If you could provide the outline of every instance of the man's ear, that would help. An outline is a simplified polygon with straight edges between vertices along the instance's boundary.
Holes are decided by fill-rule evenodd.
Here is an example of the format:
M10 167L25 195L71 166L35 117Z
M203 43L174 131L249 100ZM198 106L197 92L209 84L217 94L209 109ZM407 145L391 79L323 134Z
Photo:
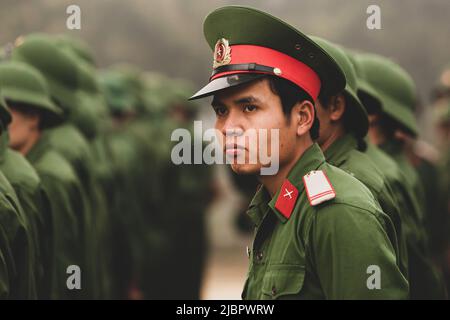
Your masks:
M297 126L297 135L301 136L308 133L312 126L314 121L315 115L315 111L314 106L309 100L304 100L295 104L291 111L291 121L293 121L295 126Z
M330 98L328 108L331 122L332 121L337 121L341 120L345 111L346 107L346 101L345 96L341 93L339 93L339 94Z

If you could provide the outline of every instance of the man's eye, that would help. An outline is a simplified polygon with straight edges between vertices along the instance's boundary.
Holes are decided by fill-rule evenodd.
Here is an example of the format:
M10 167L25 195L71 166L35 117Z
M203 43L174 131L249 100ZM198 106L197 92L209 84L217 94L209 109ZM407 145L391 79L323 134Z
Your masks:
M244 106L244 112L251 112L255 110L256 110L256 106L252 105L248 105Z
M215 108L214 109L214 110L217 116L222 116L226 114L227 110L226 108L222 107L217 107Z

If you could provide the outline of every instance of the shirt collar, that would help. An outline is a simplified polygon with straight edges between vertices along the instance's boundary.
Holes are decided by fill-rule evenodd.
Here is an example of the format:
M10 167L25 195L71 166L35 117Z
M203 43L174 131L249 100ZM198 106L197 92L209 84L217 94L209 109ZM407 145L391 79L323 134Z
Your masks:
M329 163L338 167L340 166L347 160L349 152L352 150L357 149L358 143L356 138L350 134L345 134L332 143L332 144L324 153L326 159Z
M49 130L43 130L40 137L26 155L27 160L31 162L30 163L34 164L44 153L48 148L49 144L50 144L48 136L50 134Z
M289 173L287 178L291 184L297 188L299 195L303 192L304 186L302 178L309 172L317 169L325 162L325 158L319 146L315 143L308 148L299 159ZM279 190L271 200L267 190L262 186L261 186L254 197L249 207L248 213L254 223L258 226L267 214L267 207L268 205L282 223L285 223L288 219L279 212L275 207L275 205L282 190Z

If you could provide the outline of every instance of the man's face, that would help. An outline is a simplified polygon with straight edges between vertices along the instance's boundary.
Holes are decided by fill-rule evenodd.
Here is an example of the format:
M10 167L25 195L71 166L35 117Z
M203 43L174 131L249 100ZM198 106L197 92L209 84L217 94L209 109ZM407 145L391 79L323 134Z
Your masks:
M280 97L273 92L267 79L263 79L224 90L215 95L212 105L216 113L216 119L215 128L222 134L219 138L225 154L233 160L231 169L239 174L258 174L263 165L259 155L262 147L262 154L266 154L272 159L278 156L279 167L288 162L295 152L291 152L295 146L297 126L284 115ZM271 129L278 129L279 137L278 150L271 150L271 140L277 138L272 134ZM244 163L237 163L238 156L244 159ZM262 136L260 128L266 132L267 138ZM256 163L251 163L250 159L256 159ZM269 165L264 163L265 167Z
M12 149L17 150L22 150L29 140L32 135L38 130L38 126L39 120L37 115L31 115L20 111L12 106L10 106L10 110L12 118L12 120L8 128L10 139L9 144Z

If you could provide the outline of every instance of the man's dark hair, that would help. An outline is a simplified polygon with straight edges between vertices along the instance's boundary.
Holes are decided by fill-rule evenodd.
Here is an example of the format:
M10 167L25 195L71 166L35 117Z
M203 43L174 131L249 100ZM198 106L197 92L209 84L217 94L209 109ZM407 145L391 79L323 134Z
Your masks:
M345 99L346 106L344 112L342 116L342 120L343 126L345 131L351 134L356 134L357 127L359 124L355 121L354 116L352 113L350 103L352 103L347 93L343 92L342 93ZM319 100L322 106L326 109L328 108L332 96L328 95L319 95Z
M272 76L268 76L263 78L263 79L267 78L268 79L271 90L280 97L282 105L283 113L289 118L292 109L296 103L301 102L306 100L310 102L314 105L314 102L310 95L296 85L289 81L285 79L278 77ZM317 139L319 135L319 121L316 114L310 131L310 135L313 140Z
M33 116L38 115L39 117L39 130L43 130L48 127L52 125L46 121L45 113L46 112L37 110L33 105L27 103L19 102L7 99L6 102L9 108L15 109L16 110L26 115Z
M380 119L378 123L382 128L385 133L390 139L394 139L396 130L400 130L405 133L413 137L416 135L409 129L398 121L397 121L382 111L382 107L380 103L374 98L370 95L363 92L358 92L358 96L366 109L369 115L376 114L380 114Z
M363 91L358 91L358 96L363 105L366 109L366 110L369 115L372 114L380 113L382 109L380 103L374 98L370 95L366 93Z

